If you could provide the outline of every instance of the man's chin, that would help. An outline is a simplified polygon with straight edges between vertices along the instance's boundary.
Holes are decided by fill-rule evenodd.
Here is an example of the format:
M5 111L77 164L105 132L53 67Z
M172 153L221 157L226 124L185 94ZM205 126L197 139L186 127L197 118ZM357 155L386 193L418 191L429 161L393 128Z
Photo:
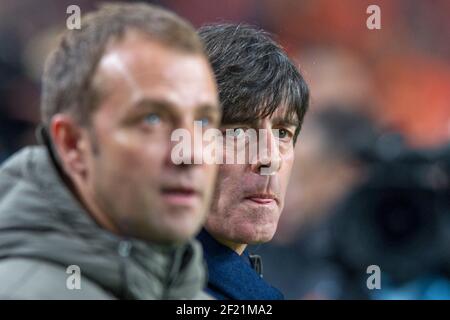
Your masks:
M251 245L262 244L271 241L274 236L276 230L272 229L273 228L269 228L266 230L262 230L264 231L258 230L243 230L237 238L237 243L245 243Z
M177 220L176 217L172 217L160 220L158 225L151 225L146 228L140 228L140 229L135 236L148 242L162 245L166 244L170 245L175 244L181 244L189 241L198 234L201 228L201 223L196 219L192 219L188 214L188 217L184 216L179 216Z
M196 232L192 232L191 230L167 230L165 233L157 238L152 238L147 240L151 242L160 245L180 245L189 242L196 234Z
M273 235L270 236L256 237L252 239L247 243L250 245L256 245L263 244L269 242L273 239Z
M170 225L166 225L164 229L167 231L164 232L166 240L179 243L188 241L194 237L198 234L201 228L201 223L194 221L173 221Z

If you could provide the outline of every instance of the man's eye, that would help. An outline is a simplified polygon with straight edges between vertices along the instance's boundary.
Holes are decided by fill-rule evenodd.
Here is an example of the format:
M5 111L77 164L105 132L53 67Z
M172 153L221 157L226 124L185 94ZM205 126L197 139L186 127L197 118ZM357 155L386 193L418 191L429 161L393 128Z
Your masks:
M234 137L239 137L245 133L245 129L243 128L233 128L231 132Z
M160 123L161 121L161 117L159 115L152 113L147 115L144 120L147 124L152 125L156 125Z
M284 129L276 129L275 132L275 136L279 138L279 139L283 139L288 138L290 133L289 132L288 130Z
M205 117L203 119L202 117L199 121L201 122L202 127L206 127L210 125L213 122L209 119L211 118Z
M278 131L278 136L279 138L283 138L287 136L288 134L287 130L281 129L279 130Z

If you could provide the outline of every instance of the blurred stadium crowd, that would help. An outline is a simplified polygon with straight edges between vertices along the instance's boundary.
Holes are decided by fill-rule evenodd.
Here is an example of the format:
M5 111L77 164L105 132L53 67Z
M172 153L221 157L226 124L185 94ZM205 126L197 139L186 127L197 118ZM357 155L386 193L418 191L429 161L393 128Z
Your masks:
M275 239L270 244L254 247L252 251L263 256L265 278L292 299L389 298L450 299L450 218L449 201L450 79L450 0L423 1L419 0L374 1L358 0L221 0L160 0L151 2L163 5L191 21L197 27L203 24L227 21L253 24L271 32L298 64L311 88L312 105L296 146L297 158L287 196L287 201ZM89 0L0 0L0 162L23 146L36 143L34 131L39 119L40 77L44 60L58 33L66 24L68 5L77 4L83 12L93 9L99 1ZM369 291L366 286L366 267L371 264L379 265L388 275L382 278L383 291ZM366 26L366 9L372 3L381 7L381 30L369 30ZM383 212L384 216L368 215L372 211Z

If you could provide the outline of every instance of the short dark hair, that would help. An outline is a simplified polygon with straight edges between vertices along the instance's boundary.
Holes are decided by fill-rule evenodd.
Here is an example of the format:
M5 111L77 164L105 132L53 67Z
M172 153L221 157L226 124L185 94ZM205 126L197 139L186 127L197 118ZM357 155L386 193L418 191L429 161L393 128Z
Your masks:
M271 115L283 104L287 106L288 116L296 116L299 124L295 133L294 142L295 142L309 104L309 89L303 77L291 61L282 47L273 40L267 32L248 25L238 24L215 24L201 27L198 32L203 41L217 80L221 102L223 109L222 124L251 121L258 117L263 118Z
M82 125L89 123L90 116L95 109L98 99L98 95L92 83L92 79L102 56L110 41L120 39L131 29L142 33L171 48L190 53L200 53L204 55L203 45L194 28L188 22L174 14L159 7L143 3L113 3L104 5L99 9L83 17L80 30L67 30L63 36L59 44L47 60L42 81L41 115L44 125L48 125L55 114L63 112L70 113Z

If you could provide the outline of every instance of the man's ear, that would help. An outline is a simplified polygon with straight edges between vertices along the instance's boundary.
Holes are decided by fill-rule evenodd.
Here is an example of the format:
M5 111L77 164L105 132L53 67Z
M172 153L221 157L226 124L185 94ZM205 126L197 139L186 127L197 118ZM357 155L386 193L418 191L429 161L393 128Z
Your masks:
M50 125L50 132L52 141L54 146L61 161L61 163L67 173L71 175L85 175L87 169L86 154L88 143L86 134L83 132L85 131L70 115L58 114L52 117Z

